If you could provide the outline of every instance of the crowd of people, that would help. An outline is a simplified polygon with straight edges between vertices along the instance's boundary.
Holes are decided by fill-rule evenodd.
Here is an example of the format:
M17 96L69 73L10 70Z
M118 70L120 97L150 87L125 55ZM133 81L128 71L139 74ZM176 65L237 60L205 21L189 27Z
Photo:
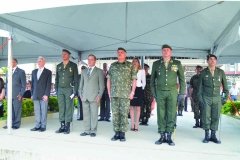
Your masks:
M78 74L78 68L76 63L70 61L71 52L65 49L62 50L62 62L56 66L56 72L55 85L52 81L52 72L44 67L46 61L44 57L39 57L37 61L38 65L38 69L33 70L31 80L26 83L26 76L24 71L17 66L18 62L14 57L12 60L13 76L12 85L12 103L13 111L12 126L5 126L4 128L12 127L14 129L18 129L21 124L21 120L22 98L30 98L34 101L35 126L30 130L43 132L46 130L47 122L47 112L49 96L57 96L59 107L59 117L60 127L55 133L70 134L70 124L73 120L73 98L78 96L77 120L83 120L84 124L84 130L79 136L88 136L95 137L97 134L98 121L102 121L111 122L110 118L112 115L113 131L115 132L111 140L115 141L119 140L123 142L127 140L125 134L128 130L128 115L130 112L131 124L130 130L137 132L139 125L143 125L148 126L148 122L154 105L157 103L157 125L160 138L154 144L168 143L171 146L175 145L172 139L172 135L176 121L176 116L182 116L182 111L187 109L187 98L190 97L194 114L194 118L196 122L193 128L197 128L201 127L205 130L204 143L211 141L217 143L221 143L216 137L216 132L218 129L219 118L222 105L225 104L229 93L226 78L224 71L216 67L217 57L211 53L207 57L207 61L208 67L204 69L200 66L196 66L196 74L191 79L187 87L181 62L172 58L172 47L166 44L162 46L162 57L153 63L151 75L149 71L150 66L146 64L142 67L138 58L135 58L130 62L126 60L127 52L124 48L118 48L117 53L117 61L111 64L109 71L106 63L103 64L103 69L97 68L95 55L90 54L88 57L88 66L81 66L81 74ZM7 86L0 77L0 117L3 116L3 100L8 94ZM235 82L230 92L233 101L237 99L238 92ZM220 94L220 85L225 96L221 99ZM100 106L100 115L98 115L99 104ZM209 130L211 130L211 134L209 136ZM9 83L7 78L6 83Z

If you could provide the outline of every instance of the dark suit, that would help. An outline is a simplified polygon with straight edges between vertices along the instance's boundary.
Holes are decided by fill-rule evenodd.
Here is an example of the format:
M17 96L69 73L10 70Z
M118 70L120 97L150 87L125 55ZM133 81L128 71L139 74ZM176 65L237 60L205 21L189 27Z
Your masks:
M104 91L101 99L100 108L100 118L103 119L105 118L108 119L110 118L110 101L107 89L107 79L108 78L104 77ZM106 75L107 77L107 74Z
M80 92L78 95L78 100L79 104L78 105L77 118L79 119L83 119L83 114L82 101L80 97ZM81 74L79 74L79 84L81 79Z
M18 95L24 96L23 95L25 91L26 85L26 78L25 71L17 67L14 72L12 76L12 127L20 127L21 123L22 107L22 98L19 102L18 98ZM6 82L6 94L8 97L8 77L7 75Z
M43 97L44 95L49 97L50 95L51 84L52 76L52 72L49 70L45 68L44 68L38 80L37 77L38 69L33 70L32 73L32 81L31 90L32 98L34 102L34 111L36 123L36 128L46 128L47 115L48 99L47 101L43 101Z

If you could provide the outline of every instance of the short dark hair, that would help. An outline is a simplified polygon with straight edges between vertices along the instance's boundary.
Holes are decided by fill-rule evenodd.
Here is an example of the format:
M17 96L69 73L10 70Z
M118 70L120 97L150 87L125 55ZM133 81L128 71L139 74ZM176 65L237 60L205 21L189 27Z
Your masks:
M65 53L71 54L71 52L66 49L63 49L62 52L67 52Z
M87 57L93 56L95 61L96 61L96 56L92 54L91 54Z
M15 58L11 58L16 61L17 64L18 62L19 61Z
M127 53L125 49L121 47L119 47L117 51L120 50L121 50Z
M198 65L197 64L196 69L201 68L202 70L202 66Z

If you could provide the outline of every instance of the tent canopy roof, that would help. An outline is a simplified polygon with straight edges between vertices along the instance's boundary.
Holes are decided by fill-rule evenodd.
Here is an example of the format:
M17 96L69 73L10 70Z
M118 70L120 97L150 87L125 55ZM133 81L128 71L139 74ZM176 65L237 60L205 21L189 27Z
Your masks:
M144 2L110 3L70 6L3 14L0 15L0 29L6 30L12 32L13 42L13 53L14 57L18 58L19 62L26 63L35 61L38 56L46 57L48 62L61 61L61 49L65 48L71 51L74 59L81 53L81 58L86 59L89 54L95 54L97 58L110 57L115 57L117 48L122 46L126 49L129 56L155 56L161 54L161 45L166 44L172 45L173 51L173 56L200 58L205 58L211 51L219 57L219 63L239 62L240 58L235 58L240 56L239 51L239 39L240 2L227 2L219 3L215 1L179 2L174 1L170 2L160 1L162 2ZM6 65L7 53L6 46L0 53L0 66ZM0 45L7 39L0 38Z

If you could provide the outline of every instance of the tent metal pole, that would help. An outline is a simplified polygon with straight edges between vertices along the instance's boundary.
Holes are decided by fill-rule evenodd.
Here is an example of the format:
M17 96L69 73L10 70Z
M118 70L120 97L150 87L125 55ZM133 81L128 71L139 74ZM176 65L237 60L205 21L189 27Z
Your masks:
M8 128L7 130L7 134L10 135L12 134L12 126L11 128L12 124L12 44L11 33L9 33L8 50L8 76L7 74L8 78L7 89L8 89L7 94L8 92L7 99L8 99L7 102L7 124Z

